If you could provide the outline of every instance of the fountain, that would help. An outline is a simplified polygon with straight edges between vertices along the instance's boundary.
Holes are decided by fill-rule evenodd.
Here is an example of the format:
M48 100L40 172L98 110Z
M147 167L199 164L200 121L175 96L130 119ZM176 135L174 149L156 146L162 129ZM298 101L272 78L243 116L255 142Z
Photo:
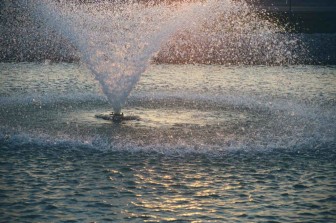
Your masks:
M283 28L260 18L250 6L236 1L220 0L176 2L172 1L134 1L116 0L74 1L30 0L12 1L0 1L0 169L0 222L252 222L331 222L335 219L336 101L336 67L331 63L326 66L309 64L312 48L304 44L313 41L323 57L335 62L335 34L312 34L288 33ZM23 13L19 14L11 6L19 2Z
M51 27L71 42L79 52L81 60L91 71L99 82L103 91L114 110L111 120L127 119L121 113L121 109L134 86L138 81L141 74L145 71L153 56L166 41L176 32L183 29L189 29L199 23L208 13L212 9L214 5L209 3L205 4L201 2L195 3L171 3L161 2L154 4L155 1L151 2L141 3L130 1L91 3L63 3L52 1L34 1L32 7L39 20L43 20L47 26Z
M143 3L135 1L122 1L110 2L104 1L96 3L57 2L51 1L34 1L28 5L34 13L38 21L42 21L48 27L53 29L69 41L78 50L80 59L95 76L114 111L112 116L97 115L97 117L113 120L127 119L121 114L122 106L142 74L153 59L157 62L190 63L210 63L225 60L230 63L241 60L252 64L273 62L280 63L290 59L295 63L295 59L300 58L300 53L304 54L302 44L298 44L299 40L292 37L289 42L287 35L277 34L282 29L266 21L262 21L243 3L233 3L229 0L221 1L181 1L172 3L152 1L147 1ZM223 49L227 49L227 55L223 55ZM262 36L254 32L263 32ZM294 50L299 52L292 56Z

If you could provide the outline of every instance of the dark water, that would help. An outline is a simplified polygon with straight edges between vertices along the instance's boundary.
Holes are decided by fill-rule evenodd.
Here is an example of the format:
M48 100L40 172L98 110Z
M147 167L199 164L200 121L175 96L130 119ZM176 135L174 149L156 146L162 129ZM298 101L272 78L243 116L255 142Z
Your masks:
M335 222L336 182L336 129L335 99L336 95L336 68L332 66L298 66L280 67L252 66L242 67L232 66L152 65L144 75L129 99L123 111L127 115L137 115L141 119L118 124L94 118L95 114L106 113L111 110L97 83L83 67L77 64L1 63L0 73L0 222L106 222L111 221L128 222L165 222L169 221L194 222Z
M163 221L191 221L270 222L331 222L335 220L335 185L336 181L335 170L335 153L322 151L308 152L294 152L274 151L265 153L237 151L228 153L220 157L214 157L203 155L190 155L183 157L166 156L158 153L102 152L81 147L71 148L67 145L54 147L40 147L28 144L23 146L1 146L1 222L80 222L133 221L137 222L144 221L154 222Z

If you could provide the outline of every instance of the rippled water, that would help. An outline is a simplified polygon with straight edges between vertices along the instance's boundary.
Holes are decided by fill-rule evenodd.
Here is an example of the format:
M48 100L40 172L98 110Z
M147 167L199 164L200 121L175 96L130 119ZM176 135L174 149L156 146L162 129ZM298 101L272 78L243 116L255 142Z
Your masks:
M0 63L0 70L0 222L76 222L139 221L158 222L162 221L237 222L331 222L335 220L336 182L335 150L336 120L335 106L336 90L336 68L332 66L251 66L151 65L131 95L123 111L127 115L137 115L141 119L117 124L95 118L95 114L111 112L111 108L101 92L97 83L85 68L79 64Z
M335 219L335 159L319 152L307 154L280 152L265 153L239 152L231 153L221 157L197 156L175 157L158 154L99 152L79 147L71 149L67 146L47 147L39 147L35 145L27 145L21 148L2 146L1 150L7 159L1 158L1 205L1 221L38 222L57 222L61 221L88 222L92 221L103 222L114 220L127 221L200 221L270 222L294 221L331 222Z

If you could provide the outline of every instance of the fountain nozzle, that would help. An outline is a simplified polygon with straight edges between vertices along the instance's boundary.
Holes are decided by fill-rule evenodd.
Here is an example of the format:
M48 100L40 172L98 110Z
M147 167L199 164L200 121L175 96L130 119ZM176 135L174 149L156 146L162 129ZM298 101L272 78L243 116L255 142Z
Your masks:
M124 114L122 113L115 113L113 112L109 115L111 115L111 120L114 122L121 122L124 118Z

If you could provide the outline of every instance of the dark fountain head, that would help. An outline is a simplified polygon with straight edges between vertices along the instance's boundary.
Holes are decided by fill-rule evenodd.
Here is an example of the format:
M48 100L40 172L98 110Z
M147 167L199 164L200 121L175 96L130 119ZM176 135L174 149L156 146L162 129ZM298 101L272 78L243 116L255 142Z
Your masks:
M126 121L140 121L140 118L137 116L126 116L122 113L110 112L112 113L106 114L101 114L94 116L97 118L109 121L112 121L114 123L120 123Z
M121 122L124 118L124 114L122 113L116 113L112 112L111 115L111 120L114 122Z
M109 114L102 114L96 115L96 118L100 118L106 120L111 121L115 123L119 123L127 119L127 117L125 117L123 113L116 113L112 112Z

